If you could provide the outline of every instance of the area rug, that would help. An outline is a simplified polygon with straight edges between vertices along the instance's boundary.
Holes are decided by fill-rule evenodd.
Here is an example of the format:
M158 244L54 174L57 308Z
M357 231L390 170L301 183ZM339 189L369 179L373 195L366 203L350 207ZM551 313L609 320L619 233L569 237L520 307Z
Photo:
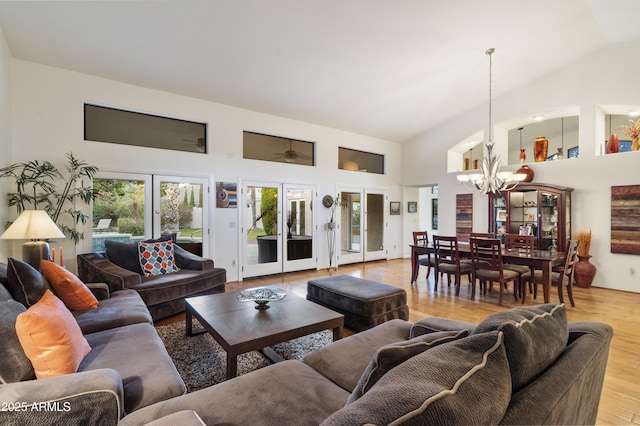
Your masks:
M189 393L224 381L226 373L226 353L209 333L205 333L189 337L185 335L185 321L158 327L156 329L187 387ZM332 342L332 332L327 330L275 345L272 348L285 359L301 359L308 353ZM258 351L252 351L238 356L238 376L269 365L273 363ZM198 325L194 320L194 328Z

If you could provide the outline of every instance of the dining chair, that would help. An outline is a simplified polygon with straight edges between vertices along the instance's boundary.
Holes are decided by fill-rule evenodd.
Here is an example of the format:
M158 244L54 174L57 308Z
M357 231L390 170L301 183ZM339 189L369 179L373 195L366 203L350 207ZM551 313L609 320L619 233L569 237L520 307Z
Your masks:
M535 236L531 235L507 234L505 236L505 249L509 251L513 250L525 253L530 253L533 251L535 244ZM535 268L524 265L505 263L503 268L518 272L521 276L524 274L529 272L533 274ZM519 295L521 296L524 304L524 286L520 285ZM533 294L533 284L529 282L529 292ZM523 283L521 278L521 285Z
M460 291L461 275L466 275L470 278L472 271L472 265L468 262L462 262L460 258L458 246L458 241L457 237L433 235L436 258L436 264L437 272L435 276L435 282L434 291L437 291L438 279L438 274L446 273L449 286L451 282L451 275L455 276L455 295L458 296Z
M520 281L520 273L503 268L502 247L500 239L478 238L473 237L470 241L470 247L472 262L472 299L475 299L475 291L476 283L479 279L485 294L486 292L486 283L498 282L500 292L498 305L502 305L504 290L508 282L514 281L514 297L517 301L517 294Z
M432 266L435 269L436 266L435 255L427 254L426 256L422 257L418 260L418 264L427 267L427 272L426 276L427 280L428 280ZM413 231L413 239L414 245L428 245L428 231Z
M483 233L471 232L470 235L471 238L495 238L495 235L491 233Z
M577 260L577 249L579 241L574 239L567 242L564 261L562 267L551 272L551 283L558 287L558 294L560 303L564 303L564 298L563 296L565 284L566 286L569 299L572 307L575 307L573 295L574 267ZM526 273L522 275L521 279L525 282L533 283L534 289L534 300L537 296L537 288L538 284L542 283L542 270L536 270L532 273Z

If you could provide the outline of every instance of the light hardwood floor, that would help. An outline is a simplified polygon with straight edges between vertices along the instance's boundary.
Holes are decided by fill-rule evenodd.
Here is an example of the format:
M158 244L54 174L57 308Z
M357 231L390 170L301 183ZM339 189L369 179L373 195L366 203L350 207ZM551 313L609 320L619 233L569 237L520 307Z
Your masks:
M597 424L640 425L640 294L597 288L583 289L574 287L575 308L571 307L565 294L569 321L598 321L610 324L614 328L614 333L598 415ZM410 260L399 259L341 266L336 270L305 271L258 278L227 284L227 292L264 285L275 285L302 297L306 297L306 283L309 279L338 274L346 274L394 285L407 291L411 322L426 316L438 316L473 322L479 322L488 315L508 308L522 305L514 300L511 286L505 295L503 307L497 305L497 291L484 295L476 295L476 300L469 300L469 288L467 279L463 277L460 296L456 297L451 287L441 280L436 293L433 289L433 271L427 283L425 267L421 267L417 284L410 285L411 265ZM542 303L541 289L535 302L529 294L525 303L529 305ZM555 286L552 290L551 303L559 303Z

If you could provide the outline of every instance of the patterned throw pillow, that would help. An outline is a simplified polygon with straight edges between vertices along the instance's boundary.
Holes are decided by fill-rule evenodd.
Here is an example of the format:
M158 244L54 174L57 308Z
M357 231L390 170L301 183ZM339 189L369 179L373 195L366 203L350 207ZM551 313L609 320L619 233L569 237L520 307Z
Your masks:
M172 241L166 241L164 242L156 242L152 243L140 242L138 246L140 265L145 276L152 276L165 274L178 271L179 269L176 265L175 261L174 250Z

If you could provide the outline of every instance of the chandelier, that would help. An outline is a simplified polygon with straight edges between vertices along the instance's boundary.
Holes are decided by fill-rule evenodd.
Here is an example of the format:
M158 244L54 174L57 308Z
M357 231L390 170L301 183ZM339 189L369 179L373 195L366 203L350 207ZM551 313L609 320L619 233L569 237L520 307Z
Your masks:
M481 167L482 173L461 174L457 176L457 180L462 183L466 188L479 191L486 194L492 193L494 194L511 190L527 177L525 174L509 172L510 171L499 171L501 161L499 156L493 152L494 143L492 139L492 54L496 51L493 47L484 52L489 56L489 136L488 141L484 143L485 151Z

